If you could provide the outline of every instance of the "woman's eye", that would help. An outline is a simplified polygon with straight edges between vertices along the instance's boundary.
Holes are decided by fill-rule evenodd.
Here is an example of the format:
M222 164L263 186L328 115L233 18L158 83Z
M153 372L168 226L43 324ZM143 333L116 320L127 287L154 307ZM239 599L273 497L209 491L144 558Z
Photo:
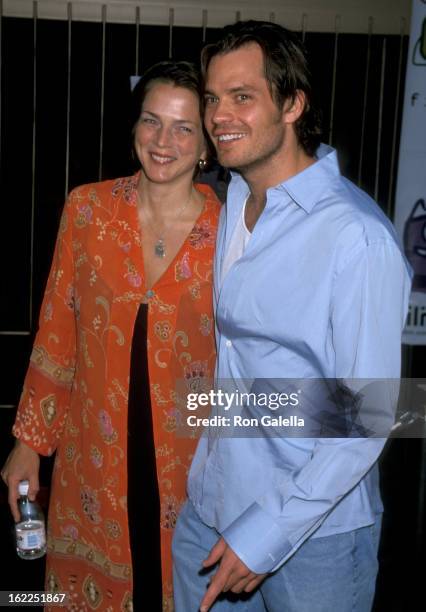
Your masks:
M148 117L142 117L141 122L148 125L154 125L156 124L156 120L152 118Z

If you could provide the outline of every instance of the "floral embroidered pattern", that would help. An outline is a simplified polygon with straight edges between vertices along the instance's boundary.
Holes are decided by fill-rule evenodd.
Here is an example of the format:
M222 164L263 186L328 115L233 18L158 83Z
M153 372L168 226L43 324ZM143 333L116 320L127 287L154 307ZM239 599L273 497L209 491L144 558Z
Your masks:
M65 449L65 456L67 461L69 462L73 461L76 452L75 445L73 444L68 444Z
M192 247L196 249L200 249L215 245L214 244L215 242L216 233L216 229L212 227L212 226L209 220L205 220L195 225L189 237L189 242Z
M189 253L186 251L181 260L176 263L175 268L175 277L176 281L180 281L185 279L189 279L192 275L191 270L189 263Z
M67 526L61 528L61 531L64 536L69 538L74 541L78 539L79 532L78 531L77 526L69 524L71 525L65 525Z
M161 505L161 529L173 530L176 524L177 518L185 500L178 501L175 495L164 496L164 500Z
M207 361L196 361L191 363L184 368L184 376L189 390L194 393L199 393L205 391L206 387L209 373L208 368Z
M54 420L55 420L57 413L57 403L56 396L52 394L47 397L42 399L40 403L42 415L45 423L46 423L47 427L51 427Z
M162 342L166 342L170 339L172 330L172 326L169 321L165 320L166 321L157 321L154 325L154 331L156 335Z
M100 507L100 502L98 501L97 492L93 489L87 485L82 487L80 495L81 503L83 511L88 517L92 523L98 524L102 521L99 515Z
M166 412L165 411L166 419L163 423L164 430L170 433L175 432L177 428L181 426L183 421L182 416L182 412L178 408L174 408Z
M102 467L103 461L103 456L101 452L98 447L92 445L90 451L90 457L93 465L97 468L98 468Z
M119 523L115 520L110 519L105 521L106 530L108 535L110 538L115 540L121 537L121 533L122 533Z
M128 281L131 286L136 287L140 287L142 283L141 275L137 272L136 268L132 261L128 257L124 262L127 268L127 272L123 275Z
M192 298L195 300L200 300L201 298L201 287L199 281L195 279L192 284L188 286L188 289Z
M77 206L77 215L74 221L75 225L79 228L83 228L87 225L92 222L93 214L93 210L89 204L82 204Z
M112 426L112 422L111 417L104 409L99 412L99 425L101 434L105 442L110 444L116 441L117 437L117 433Z
M46 580L46 584L48 588L48 591L54 593L62 591L60 582L57 576L51 571L47 573Z
M211 318L206 314L202 314L200 318L200 328L199 326L200 331L203 336L207 336L211 334L212 333L213 325L213 319Z
M89 606L93 609L97 609L102 601L102 595L101 590L91 575L88 575L85 580L83 584L83 592L87 599Z
M114 198L118 198L121 195L124 201L128 204L135 206L136 204L136 197L135 188L138 182L137 177L131 176L133 177L120 178L115 181L112 187L112 194Z
M126 593L123 599L120 609L123 612L133 612L134 610L133 605L133 601L132 597L130 593Z

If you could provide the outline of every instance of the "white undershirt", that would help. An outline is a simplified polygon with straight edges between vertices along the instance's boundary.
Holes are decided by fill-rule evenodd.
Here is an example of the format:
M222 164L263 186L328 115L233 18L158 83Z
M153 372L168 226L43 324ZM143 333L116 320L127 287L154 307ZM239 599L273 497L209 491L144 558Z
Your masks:
M240 259L244 252L248 242L251 236L251 232L247 228L245 221L245 209L248 197L243 205L241 214L238 220L233 233L226 253L222 265L221 284L223 284L224 279L233 264L239 259Z

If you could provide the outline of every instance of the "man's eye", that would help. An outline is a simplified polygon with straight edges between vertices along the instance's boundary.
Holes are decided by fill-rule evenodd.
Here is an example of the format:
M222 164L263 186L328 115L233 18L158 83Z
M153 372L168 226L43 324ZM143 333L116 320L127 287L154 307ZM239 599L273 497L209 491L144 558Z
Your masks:
M218 99L214 96L206 96L204 100L206 105L210 105L216 103Z
M238 94L237 99L239 101L244 102L250 99L250 96L246 94Z
M180 131L181 131L185 133L190 133L188 134L192 133L192 129L186 126L180 126Z

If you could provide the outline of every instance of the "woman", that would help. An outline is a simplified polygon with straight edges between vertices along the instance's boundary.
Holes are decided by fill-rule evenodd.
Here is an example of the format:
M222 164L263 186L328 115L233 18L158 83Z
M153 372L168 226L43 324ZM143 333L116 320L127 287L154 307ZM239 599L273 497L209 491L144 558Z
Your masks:
M181 417L175 382L182 378L190 389L203 383L214 371L214 349L211 289L212 259L220 204L207 185L193 185L194 170L205 163L207 153L200 112L200 80L194 68L185 62L163 62L149 69L134 90L138 118L133 130L134 148L142 169L133 177L82 186L71 192L62 217L54 259L41 311L40 323L13 432L18 440L1 473L9 488L9 500L15 520L18 481L28 477L32 494L37 492L39 456L56 452L51 491L46 589L69 593L70 610L172 610L171 539L176 517L185 497L185 484L194 442L174 434Z

